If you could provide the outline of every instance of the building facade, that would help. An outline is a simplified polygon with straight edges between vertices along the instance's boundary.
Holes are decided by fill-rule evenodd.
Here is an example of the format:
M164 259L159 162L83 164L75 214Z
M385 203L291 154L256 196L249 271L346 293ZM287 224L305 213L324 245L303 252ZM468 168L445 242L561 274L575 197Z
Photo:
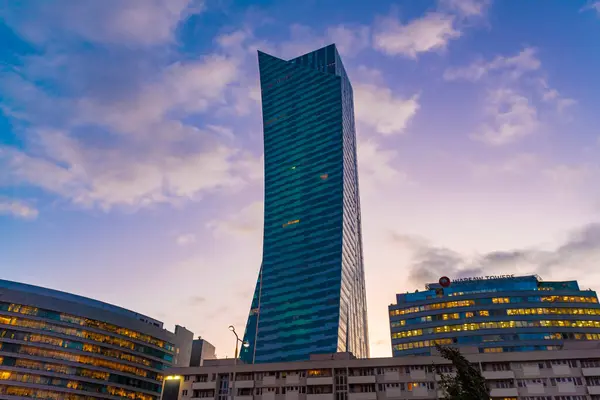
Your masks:
M364 275L359 192L352 88L335 45L331 45L288 61L259 52L259 62L264 132L265 198L263 257L244 337L250 346L242 349L241 358L247 363L305 360L313 353L352 352L359 357L369 357L365 282Z
M209 362L202 368L178 368L171 370L171 396L165 396L162 400L227 400L229 395L232 400L362 400L441 399L444 394L440 386L441 374L453 374L453 367L448 361L436 355L372 359L354 359L347 354L340 353L333 355L316 357L311 361L247 365L234 365L230 362L222 364ZM479 353L478 348L463 347L463 354L480 368L487 381L492 400L600 400L600 349L597 342L578 342L562 350L503 353Z
M204 339L199 337L193 341L192 346L191 356L189 365L190 367L199 366L203 365L204 360L209 360L216 359L215 347L210 343Z
M0 280L0 399L24 399L31 398L71 400L120 399L153 400L160 398L165 370L174 366L189 366L193 333L177 325L174 333L164 330L161 322L137 313L115 306L72 294L14 282Z
M397 303L389 306L392 351L394 356L429 354L434 343L464 346L478 346L481 352L507 352L557 349L570 341L600 341L600 307L596 293L591 290L580 290L577 281L559 282L545 282L536 276L502 276L500 277L472 278L453 282L443 279L438 283L427 285L425 291L396 295Z

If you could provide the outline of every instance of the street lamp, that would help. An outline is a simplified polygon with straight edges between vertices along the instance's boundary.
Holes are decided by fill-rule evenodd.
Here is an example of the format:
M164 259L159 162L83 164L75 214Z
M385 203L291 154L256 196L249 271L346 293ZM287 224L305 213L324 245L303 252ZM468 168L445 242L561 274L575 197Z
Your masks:
M231 396L232 400L234 400L235 390L236 373L236 369L239 352L239 342L240 344L241 342L243 347L249 347L249 343L240 339L233 325L230 325L228 329L234 334L236 339L235 346L234 368L233 369L233 381L231 387L231 392L232 392Z

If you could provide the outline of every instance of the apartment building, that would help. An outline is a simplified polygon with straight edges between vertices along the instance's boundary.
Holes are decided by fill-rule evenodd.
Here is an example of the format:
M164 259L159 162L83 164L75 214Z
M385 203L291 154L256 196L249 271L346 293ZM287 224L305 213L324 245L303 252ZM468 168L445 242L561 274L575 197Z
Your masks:
M164 391L163 400L191 400L204 399L225 400L231 396L235 400L375 400L398 399L439 399L444 397L439 384L441 378L436 372L435 365L439 373L452 373L452 365L437 354L425 356L410 356L390 358L357 359L347 352L325 355L313 355L309 361L260 364L235 364L233 360L208 360L203 367L187 368L174 368L168 371L165 384L169 389ZM600 400L600 344L592 342L566 343L563 349L525 352L481 353L477 346L460 348L463 354L481 370L490 385L492 400Z

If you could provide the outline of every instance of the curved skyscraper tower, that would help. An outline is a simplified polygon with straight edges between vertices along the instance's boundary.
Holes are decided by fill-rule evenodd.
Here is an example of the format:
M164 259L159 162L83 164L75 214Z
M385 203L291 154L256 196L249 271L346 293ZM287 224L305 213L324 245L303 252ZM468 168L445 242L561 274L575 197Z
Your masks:
M261 86L264 133L265 191L263 258L244 338L250 345L241 352L241 359L247 363L305 360L316 353L351 352L361 359L369 356L365 282L364 275L353 97L353 90L335 46L331 45L288 61L258 52Z

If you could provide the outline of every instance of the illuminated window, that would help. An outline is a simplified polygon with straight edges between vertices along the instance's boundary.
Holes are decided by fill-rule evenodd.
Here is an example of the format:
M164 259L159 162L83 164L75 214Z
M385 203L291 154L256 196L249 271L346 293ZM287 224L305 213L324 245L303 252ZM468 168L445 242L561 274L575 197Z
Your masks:
M485 310L481 310L478 312L479 316L489 317L489 311Z
M309 377L330 377L332 376L331 371L330 369L316 369L312 370L308 370L307 373Z
M503 348L501 347L497 347L493 348L485 348L483 349L484 353L499 353L503 352Z
M8 351L38 357L42 357L56 359L105 368L111 370L119 371L159 381L163 379L162 375L156 373L132 366L123 364L116 362L92 357L85 355L81 355L55 350L44 349L22 345L18 349L14 350L3 349L3 351Z
M174 351L175 347L171 344L147 335L114 325L99 321L44 309L40 309L33 307L0 302L0 307L9 312L35 316L45 318L82 326L86 326L132 338L138 340L146 342L158 347L164 348L170 351Z
M533 321L493 321L477 323L437 326L437 327L403 331L393 333L391 338L396 339L422 335L467 331L474 331L484 329L504 329L530 327L566 327L589 328L600 328L600 321L593 321L589 320L585 321L553 320L535 320Z
M301 221L299 219L295 220L289 221L285 223L282 225L283 227L284 228L290 225L293 225L298 223Z

